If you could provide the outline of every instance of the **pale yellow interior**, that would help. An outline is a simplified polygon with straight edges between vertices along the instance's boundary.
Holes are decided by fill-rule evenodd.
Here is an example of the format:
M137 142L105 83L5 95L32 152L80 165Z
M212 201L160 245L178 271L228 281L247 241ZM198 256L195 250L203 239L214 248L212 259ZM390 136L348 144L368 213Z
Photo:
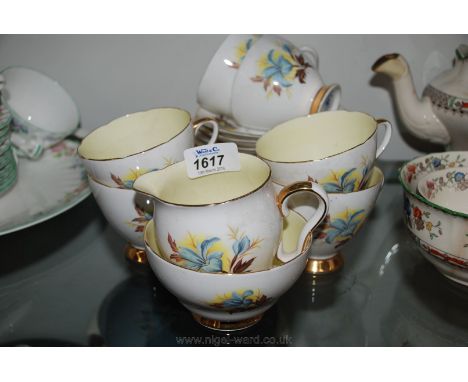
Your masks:
M184 130L190 124L190 114L184 110L173 108L161 108L127 115L117 119L97 129L84 138L78 150L79 154L86 159L102 160L122 158L142 152L167 142Z
M367 114L357 112L337 111L319 113L294 119L277 126L268 132L257 141L256 150L259 156L271 161L282 162L298 162L321 159L344 152L363 143L373 135L377 127L376 121Z
M173 204L193 206L220 203L245 196L262 186L268 179L270 175L270 168L266 163L254 156L240 153L241 171L217 173L193 179L189 178L187 174L185 161L174 164L162 170L148 173L138 178L134 184L134 189L153 196L162 201Z

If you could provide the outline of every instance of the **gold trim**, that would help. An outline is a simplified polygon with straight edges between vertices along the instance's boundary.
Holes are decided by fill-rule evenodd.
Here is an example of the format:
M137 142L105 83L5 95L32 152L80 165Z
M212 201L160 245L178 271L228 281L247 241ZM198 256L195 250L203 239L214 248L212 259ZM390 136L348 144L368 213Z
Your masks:
M246 194L239 196L235 198L220 202L204 204L196 204L190 205L174 203L163 200L153 195L149 194L134 187L133 190L139 192L167 205L170 205L182 207L206 207L220 205L239 200L252 194L256 192L265 186L270 180L272 175L270 166L266 163L262 163L268 167L269 174L266 180L259 186L255 190L250 191ZM244 153L249 156L256 157L253 155ZM178 163L174 163L174 165ZM167 168L170 166L166 167ZM161 170L162 171L165 169Z
M245 329L250 327L254 325L260 321L263 317L263 313L250 318L238 321L234 321L230 322L206 318L196 313L192 313L193 319L201 325L210 329L222 331L232 331Z
M161 108L156 108L144 110L125 115L114 119L104 125L102 125L96 129L91 132L83 138L80 144L77 149L78 157L91 161L103 162L108 161L115 160L124 159L140 154L158 147L164 145L183 133L191 124L191 116L189 112L183 109L175 107L159 107ZM119 157L114 158L98 159L86 158L78 151L84 142L88 137L99 129L103 127L107 126L116 121L122 118L134 115L136 114L149 112L155 110L176 110L184 112L188 117L188 122L182 130L168 140L157 145L146 149L139 152L130 154L130 155Z
M319 112L319 108L322 101L324 97L332 85L323 85L316 94L312 103L309 111L309 115Z
M134 264L143 265L147 265L148 263L147 256L145 250L136 248L132 246L129 244L127 244L124 250L125 256L126 259L130 262Z
M385 63L390 60L396 59L401 55L397 53L389 53L391 54L386 54L377 59L371 68L372 71L377 72L378 68Z
M326 274L335 272L341 269L344 264L344 258L339 251L336 255L331 258L327 259L317 259L309 258L306 265L305 272L316 275L321 274Z
M367 113L359 111L350 111L336 110L334 111L329 111L328 113L340 112L351 113L358 113L363 114L374 120L375 124L375 128L373 133L364 141L346 150L323 158L317 159L313 159L297 161L278 161L270 159L264 157L259 154L258 149L256 152L257 157L263 160L274 163L280 163L291 164L298 163L317 162L331 158L345 153L365 144L367 142L377 133L378 125L377 120L373 117ZM295 119L299 119L312 117L316 114L309 114L309 115L296 118L288 121L278 126L280 126L295 120ZM258 142L256 146L258 148ZM386 121L390 123L387 119Z

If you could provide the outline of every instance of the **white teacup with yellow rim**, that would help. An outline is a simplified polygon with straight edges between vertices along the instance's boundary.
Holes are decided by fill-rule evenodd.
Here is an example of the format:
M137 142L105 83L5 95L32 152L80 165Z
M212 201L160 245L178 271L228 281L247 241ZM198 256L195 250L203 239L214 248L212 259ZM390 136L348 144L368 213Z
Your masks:
M126 115L98 128L85 137L78 148L78 152L89 175L96 180L106 186L131 189L136 178L142 174L164 168L169 165L183 160L183 151L194 146L194 130L205 124L212 125L213 131L209 144L214 143L218 133L218 125L214 120L208 119L199 120L192 124L190 113L182 109L176 108L158 108Z
M161 170L143 175L134 182L134 189L154 197L154 217L156 241L162 256L172 262L186 268L202 272L217 273L239 273L252 272L271 269L275 255L283 262L288 262L309 249L314 228L323 220L327 213L328 203L327 195L320 186L311 182L297 182L283 188L276 197L271 180L271 170L265 162L252 155L240 154L241 171L217 173L193 179L188 178L184 161ZM295 251L286 252L281 242L282 216L287 216L289 212L287 205L289 198L298 192L310 192L318 201L318 207L315 214L308 220L301 232Z
M353 192L361 189L365 183L376 159L382 154L391 138L391 125L388 121L381 119L377 120L367 114L359 112L337 111L331 111L298 118L285 122L268 132L257 141L256 148L257 155L268 163L272 170L272 181L284 185L297 181L308 180L316 182L322 186L326 192ZM377 132L380 127L384 130L382 141L377 145Z

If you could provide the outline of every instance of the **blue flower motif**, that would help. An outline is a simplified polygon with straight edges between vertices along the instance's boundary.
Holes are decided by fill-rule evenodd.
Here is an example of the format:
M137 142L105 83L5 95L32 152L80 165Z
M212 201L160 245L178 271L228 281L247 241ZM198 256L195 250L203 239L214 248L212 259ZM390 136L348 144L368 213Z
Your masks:
M249 306L254 302L248 298L254 294L255 293L251 290L246 290L240 296L237 292L233 292L231 298L227 299L222 302L222 306L225 308L249 308Z
M223 253L221 252L215 252L208 254L209 250L214 243L220 240L218 237L215 237L210 239L205 240L200 244L197 245L197 252L189 248L185 247L180 247L178 255L184 262L184 266L190 269L209 273L214 272L222 272L222 260L221 260Z
M457 182L461 182L465 180L465 174L461 172L456 172L454 175L454 180Z
M434 158L433 157L432 162L434 168L438 168L441 164L441 160L438 158Z
M345 193L349 192L353 192L355 188L356 179L351 176L356 169L352 168L344 173L344 174L340 176L339 180L336 182L328 182L322 185L326 192L334 193L341 192Z
M232 248L235 255L240 255L246 251L250 246L250 240L247 236L243 236L240 240L236 240L233 244Z
M361 220L364 209L357 211L348 217L348 219L346 220L340 218L333 220L330 224L330 228L327 232L326 243L331 244L338 237L344 238L339 241L349 240L352 237L358 226Z
M293 69L293 64L286 59L282 54L275 61L274 55L274 51L273 49L269 51L267 58L270 66L266 67L263 72L264 77L276 82L283 87L289 87L293 85L285 78Z

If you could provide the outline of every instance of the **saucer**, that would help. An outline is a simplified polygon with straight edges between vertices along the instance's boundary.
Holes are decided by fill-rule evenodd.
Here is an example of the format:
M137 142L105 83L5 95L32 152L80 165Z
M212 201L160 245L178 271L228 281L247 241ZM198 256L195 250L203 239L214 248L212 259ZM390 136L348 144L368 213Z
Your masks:
M0 209L2 213L0 217L0 236L26 228L45 221L68 210L83 200L90 194L86 174L76 153L78 144L71 140L66 140L44 151L42 158L36 162L20 158L18 164L18 178L16 184L6 193L0 197Z

